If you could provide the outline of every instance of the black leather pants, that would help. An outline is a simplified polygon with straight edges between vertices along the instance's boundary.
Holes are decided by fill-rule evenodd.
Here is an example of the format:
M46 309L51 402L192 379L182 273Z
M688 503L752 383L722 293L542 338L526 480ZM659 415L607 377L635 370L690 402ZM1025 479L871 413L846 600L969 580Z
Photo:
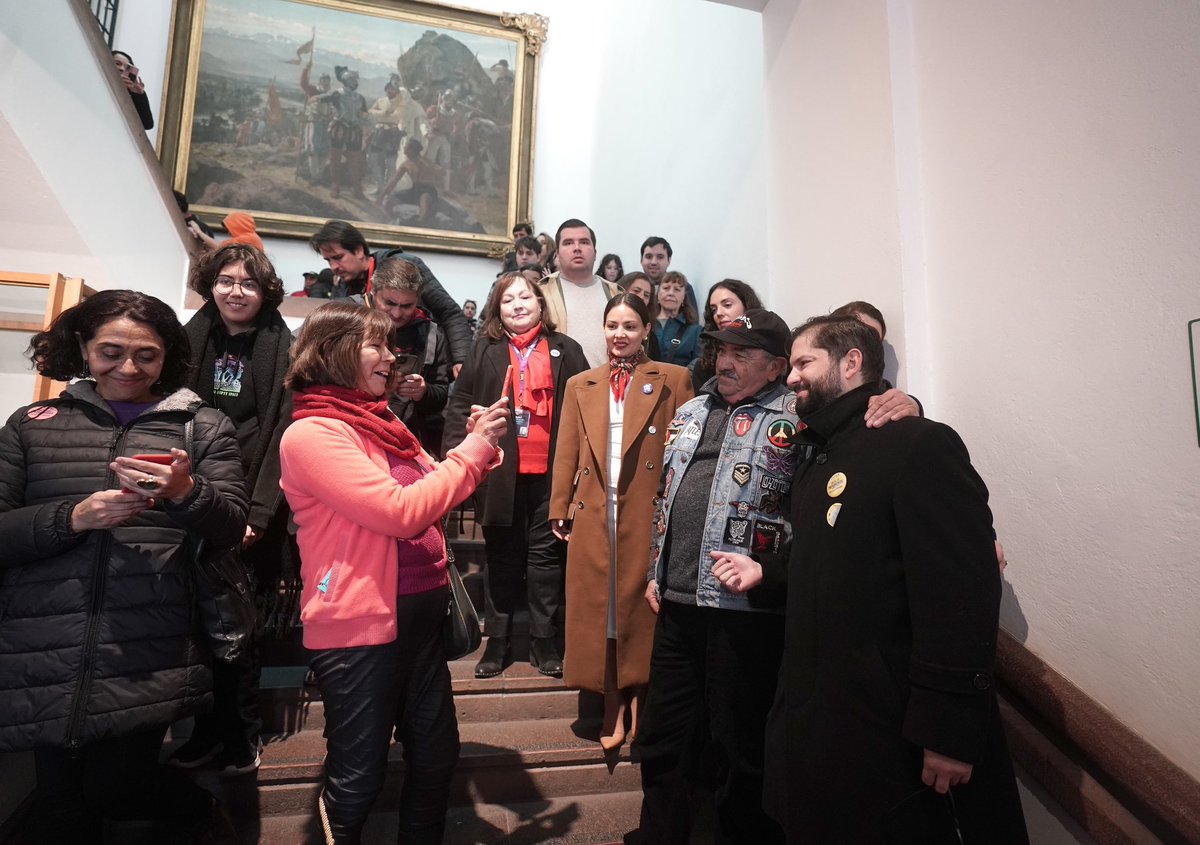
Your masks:
M399 597L397 606L398 636L393 642L381 645L313 651L311 661L325 706L327 751L325 787L322 796L322 814L335 844L352 845L360 841L362 827L386 780L388 751L392 734L401 745L406 766L399 807L399 843L441 843L443 835L449 787L459 756L459 739L448 668L439 633L445 613L448 587L416 595Z

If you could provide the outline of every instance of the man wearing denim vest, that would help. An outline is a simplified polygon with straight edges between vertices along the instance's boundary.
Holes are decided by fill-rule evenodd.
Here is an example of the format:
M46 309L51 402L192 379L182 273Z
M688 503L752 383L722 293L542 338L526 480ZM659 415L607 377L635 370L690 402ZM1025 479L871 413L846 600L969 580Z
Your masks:
M626 838L629 842L687 843L692 815L689 798L707 743L711 741L716 779L714 793L718 842L783 843L782 831L762 810L763 730L774 693L783 644L783 590L763 586L741 594L720 583L713 570L732 558L747 557L768 568L785 566L790 546L789 494L796 457L792 439L799 427L794 396L784 385L790 330L781 318L768 310L753 309L721 331L705 333L719 345L715 377L706 382L697 397L683 405L668 428L660 495L652 531L647 600L658 615L645 712L638 738L644 796L640 830Z

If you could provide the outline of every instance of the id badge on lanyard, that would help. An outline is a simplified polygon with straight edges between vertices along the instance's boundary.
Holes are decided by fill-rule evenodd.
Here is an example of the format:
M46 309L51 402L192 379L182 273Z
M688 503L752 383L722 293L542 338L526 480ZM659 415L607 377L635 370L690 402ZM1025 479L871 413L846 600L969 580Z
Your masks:
M525 389L525 373L528 361L536 347L538 341L536 338L523 352L514 346L512 347L519 364L519 379L514 399L523 397ZM528 438L530 429L531 413L529 409L517 406L514 410L513 417L517 438Z
M529 410L524 408L516 408L513 415L516 434L517 438L528 438L530 429L531 414Z

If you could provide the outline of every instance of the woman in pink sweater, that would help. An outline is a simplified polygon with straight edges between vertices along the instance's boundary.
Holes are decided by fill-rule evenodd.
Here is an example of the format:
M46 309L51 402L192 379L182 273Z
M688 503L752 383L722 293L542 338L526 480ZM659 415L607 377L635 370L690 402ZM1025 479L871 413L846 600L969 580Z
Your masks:
M343 300L313 311L299 333L285 385L295 391L293 421L281 441L281 482L296 520L301 558L303 635L325 706L327 751L325 781L319 807L327 843L355 843L386 777L387 751L393 733L403 746L406 769L399 807L400 843L441 843L449 784L458 759L459 742L449 674L439 634L448 603L447 556L440 518L469 495L501 457L496 445L506 429L506 403L472 408L466 439L439 464L422 450L412 433L389 411L386 399L393 355L386 342L392 324L384 313Z

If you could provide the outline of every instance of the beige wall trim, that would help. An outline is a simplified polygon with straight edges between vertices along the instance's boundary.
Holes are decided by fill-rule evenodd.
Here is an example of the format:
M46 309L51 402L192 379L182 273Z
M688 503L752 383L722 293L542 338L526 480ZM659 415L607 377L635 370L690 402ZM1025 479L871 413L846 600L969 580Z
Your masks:
M1014 759L1031 773L1100 845L1162 841L1168 845L1200 842L1200 784L1096 702L1005 632L1001 631L997 650L996 675L1001 682L1002 712Z

